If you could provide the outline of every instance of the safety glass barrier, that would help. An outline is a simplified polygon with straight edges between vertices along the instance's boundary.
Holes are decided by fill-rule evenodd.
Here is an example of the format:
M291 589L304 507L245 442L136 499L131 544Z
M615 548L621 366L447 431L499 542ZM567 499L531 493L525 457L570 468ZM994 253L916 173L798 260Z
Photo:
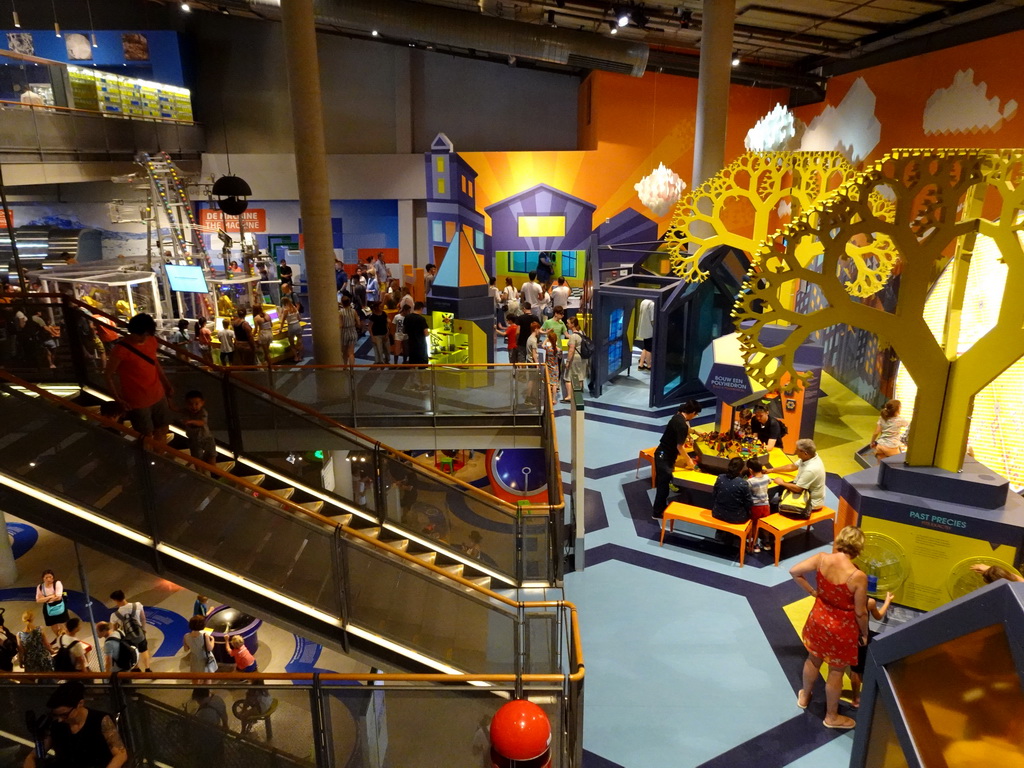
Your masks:
M518 375L512 366L496 367L464 367L432 366L430 370L434 412L438 415L455 415L529 413L530 409L525 404L527 386L520 382L522 378L529 379L529 371Z
M505 508L498 500L481 491L471 490L425 469L418 461L380 452L378 456L383 497L382 512L386 520L421 538L428 539L478 561L487 568L496 570L518 580L517 553L517 521L514 508ZM430 461L455 461L443 452L429 451L426 455ZM465 457L469 452L459 451Z
M393 369L360 367L351 369L353 388L353 398L350 407L355 427L372 418L420 416L433 413L433 406L429 370L424 368L397 368Z
M84 359L81 329L75 327L80 324L88 328L88 323L75 311L66 312L59 300L52 301L43 297L35 298L30 297L23 300L16 299L8 303L0 304L0 367L25 380L43 382L52 381L63 382L76 381ZM94 369L99 362L93 362Z
M131 764L163 765L178 768L360 768L421 765L467 766L490 765L490 724L498 710L512 698L525 697L541 708L550 723L549 765L555 768L580 768L569 749L577 736L563 685L526 681L518 692L510 681L474 686L466 682L436 683L397 680L351 679L330 675L292 679L281 674L244 681L222 677L202 681L119 675L113 684L84 678L84 716L95 712L109 715ZM50 717L46 704L59 682L52 677L29 685L21 675L0 680L0 748L12 765L21 765L38 738L43 744L59 722Z
M279 395L342 423L350 423L353 405L352 396L352 372L345 368L335 368L274 366L270 369L231 369L230 374L233 380L246 383L259 388L268 389Z
M366 545L345 538L342 542L347 568L348 619L352 624L363 630L391 638L402 638L402 645L460 669L490 674L513 673L516 656L517 618L513 607L491 601L487 596L428 570L388 556Z
M340 588L343 579L335 553L337 528L328 521L302 514L271 497L256 498L257 490L233 486L230 481L184 470L168 457L154 455L148 468L150 485L154 488L153 498L149 500L153 524L160 541L264 587L301 601L335 617L342 617Z
M522 539L522 581L537 581L549 583L554 580L553 570L556 566L554 560L560 556L560 552L556 551L551 516L545 508L533 510L522 508L519 525Z
M19 481L35 489L47 491L98 513L108 520L140 533L149 534L149 526L145 512L148 495L138 470L144 455L134 441L127 440L120 432L108 432L60 410L43 401L15 390L4 382L0 387L0 422L5 426L0 441L0 472L15 481Z

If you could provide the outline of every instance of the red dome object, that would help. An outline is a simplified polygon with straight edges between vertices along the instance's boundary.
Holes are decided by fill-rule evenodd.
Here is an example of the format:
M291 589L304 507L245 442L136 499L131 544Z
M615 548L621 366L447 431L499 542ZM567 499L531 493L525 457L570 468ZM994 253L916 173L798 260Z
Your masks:
M517 761L530 760L539 757L549 748L551 739L551 728L549 719L541 707L527 700L513 700L503 705L493 717L490 727L490 737L492 746L497 753L506 758Z

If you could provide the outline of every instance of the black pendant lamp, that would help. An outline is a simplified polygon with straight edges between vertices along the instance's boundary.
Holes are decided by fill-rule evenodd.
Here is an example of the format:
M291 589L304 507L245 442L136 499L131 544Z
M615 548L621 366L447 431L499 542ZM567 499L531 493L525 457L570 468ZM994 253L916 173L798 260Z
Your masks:
M217 198L218 206L226 215L239 216L248 208L248 198L252 196L252 191L248 183L240 177L229 175L218 178L212 188L212 195Z

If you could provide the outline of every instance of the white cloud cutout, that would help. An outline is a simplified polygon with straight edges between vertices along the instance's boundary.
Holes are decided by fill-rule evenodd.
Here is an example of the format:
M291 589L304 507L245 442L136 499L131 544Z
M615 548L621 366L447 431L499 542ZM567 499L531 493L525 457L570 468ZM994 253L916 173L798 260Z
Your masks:
M777 103L773 109L759 120L747 133L744 142L745 148L750 151L766 152L788 150L799 144L798 136L805 127L803 123L793 115L789 109Z
M840 151L853 165L862 162L879 143L881 125L874 114L876 97L863 78L858 78L837 107L827 106L820 115L812 121L803 135L800 147L801 151Z
M998 130L1004 120L1012 119L1017 111L1017 102L1011 99L1002 104L998 97L987 98L987 84L983 82L975 83L973 69L958 71L949 87L936 89L927 101L923 116L923 130L926 135L961 133L975 133Z
M791 215L792 211L792 205L788 199L784 199L779 202L777 208L777 212L780 217L786 217Z

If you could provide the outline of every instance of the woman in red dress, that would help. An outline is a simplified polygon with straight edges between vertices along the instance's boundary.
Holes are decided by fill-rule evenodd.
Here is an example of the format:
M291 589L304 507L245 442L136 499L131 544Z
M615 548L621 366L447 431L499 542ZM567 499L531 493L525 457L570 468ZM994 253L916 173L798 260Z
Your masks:
M845 667L857 664L858 644L868 640L867 577L852 561L860 554L864 544L864 534L856 526L847 526L836 536L832 553L819 553L792 567L789 574L816 600L803 631L802 638L809 654L803 668L802 688L798 693L797 706L805 710L810 702L812 689L823 662L830 666L826 684L826 713L823 723L827 728L852 729L856 723L853 719L837 714ZM815 571L817 588L813 587L805 576Z

